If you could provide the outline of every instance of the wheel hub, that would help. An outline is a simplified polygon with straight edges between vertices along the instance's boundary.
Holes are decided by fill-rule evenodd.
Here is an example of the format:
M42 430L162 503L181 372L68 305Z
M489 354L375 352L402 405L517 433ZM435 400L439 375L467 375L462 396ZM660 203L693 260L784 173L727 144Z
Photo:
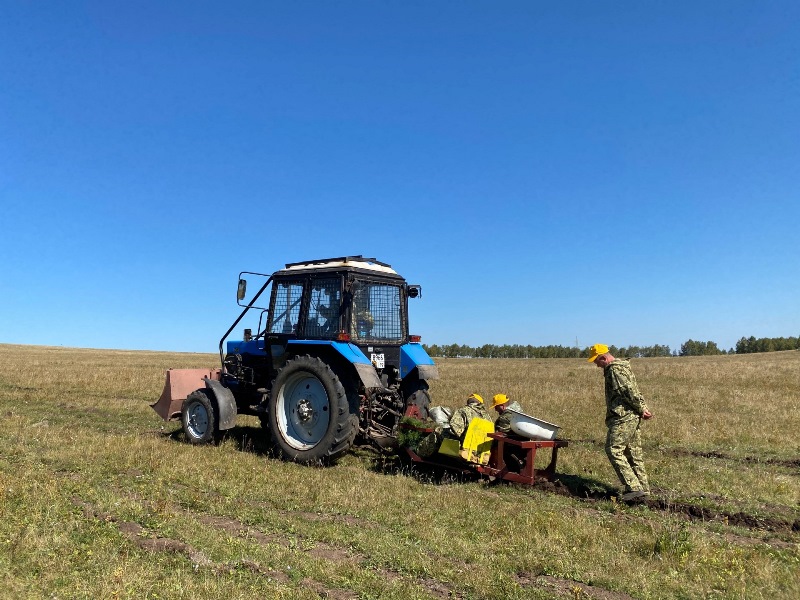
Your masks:
M197 437L200 437L204 435L208 427L208 415L201 405L197 404L197 405L192 406L189 412L188 422L188 426Z
M297 407L297 413L299 418L301 422L305 423L313 418L314 414L314 409L310 401L304 398L299 401Z

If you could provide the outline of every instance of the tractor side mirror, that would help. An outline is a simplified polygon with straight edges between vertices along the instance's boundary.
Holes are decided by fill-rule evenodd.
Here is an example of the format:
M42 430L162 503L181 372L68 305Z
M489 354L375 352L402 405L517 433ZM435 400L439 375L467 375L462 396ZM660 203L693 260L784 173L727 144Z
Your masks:
M421 291L421 286L417 285L408 285L407 288L407 293L409 298L414 298L421 297L422 292Z
M240 278L238 282L237 293L237 299L240 303L246 297L247 281Z

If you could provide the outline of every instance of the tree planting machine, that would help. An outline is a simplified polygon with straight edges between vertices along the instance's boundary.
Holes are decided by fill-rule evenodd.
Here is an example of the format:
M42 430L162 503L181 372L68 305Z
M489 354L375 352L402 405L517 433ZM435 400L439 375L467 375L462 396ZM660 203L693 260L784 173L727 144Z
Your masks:
M429 381L439 378L437 367L422 346L420 336L409 333L408 300L421 297L421 286L409 284L388 264L358 255L290 263L270 275L250 272L239 273L236 302L244 309L219 341L220 369L169 369L162 395L152 407L165 421L180 419L186 439L193 444L209 444L234 427L238 415L256 415L283 458L302 463L331 463L353 446L358 438L381 449L396 449L401 438L399 453L416 462L531 485L537 477L554 478L557 449L568 444L551 436L537 441L494 432L493 422L476 419L463 440L446 439L435 454L423 459L410 444L402 443L411 429L428 436L431 432ZM537 448L552 449L552 460L544 470L533 466ZM248 316L255 326L243 328L241 340L227 340L231 333ZM263 281L251 299L248 295L248 279Z

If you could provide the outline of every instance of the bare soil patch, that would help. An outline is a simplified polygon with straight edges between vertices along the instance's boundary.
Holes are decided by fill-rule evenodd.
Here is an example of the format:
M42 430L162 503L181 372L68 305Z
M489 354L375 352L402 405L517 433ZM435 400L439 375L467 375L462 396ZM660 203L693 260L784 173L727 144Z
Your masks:
M659 510L683 515L692 520L717 522L727 525L757 530L765 530L780 533L797 533L800 529L800 519L782 518L774 515L768 516L752 514L742 511L732 512L719 509L715 509L686 502L675 502L659 495L647 499L642 503L652 510ZM592 486L583 485L578 478L570 478L567 484L560 480L550 482L542 480L536 483L533 488L590 502L602 500L610 500L616 496L615 492L599 490Z
M232 519L204 515L200 520L206 524L218 527L229 533L253 539L262 543L278 543L287 547L292 544L285 536L278 534L265 534L254 528ZM360 564L368 558L359 553L334 545L315 540L305 552L316 558L336 563ZM414 579L430 593L436 597L443 598L455 598L460 597L444 584L434 579L423 577L418 577ZM379 573L386 579L408 579L408 576L386 569L378 569ZM311 515L315 521L322 516L315 513L296 512L291 514L303 517ZM357 595L321 595L322 597L343 599L357 597ZM350 594L342 590L327 590L327 594L336 593ZM302 536L295 536L296 542L303 540ZM285 515L291 511L283 511ZM303 544L294 543L295 546Z
M534 587L547 590L556 596L576 599L581 598L587 598L599 600L636 600L625 593L618 592L572 580L543 575L538 577L528 573L516 573L516 582L523 587Z
M299 584L315 592L322 598L333 600L353 600L359 597L359 595L351 591L339 589L331 589L327 588L315 580L308 578L304 578Z
M687 503L675 502L662 498L651 498L644 503L651 509L662 510L684 515L693 520L714 522L755 530L764 530L779 533L797 533L800 529L800 520L793 521L773 516L766 516L750 514L745 512L730 512Z

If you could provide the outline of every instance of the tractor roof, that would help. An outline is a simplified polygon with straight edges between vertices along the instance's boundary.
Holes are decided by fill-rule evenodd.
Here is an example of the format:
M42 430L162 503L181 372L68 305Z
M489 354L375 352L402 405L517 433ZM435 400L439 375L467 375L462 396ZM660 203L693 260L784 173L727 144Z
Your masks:
M350 256L320 259L313 260L294 263L287 263L284 269L278 272L284 274L301 271L318 270L328 270L355 269L373 272L377 274L393 275L397 276L397 272L393 270L389 264L378 261L374 258L366 258L360 255Z

